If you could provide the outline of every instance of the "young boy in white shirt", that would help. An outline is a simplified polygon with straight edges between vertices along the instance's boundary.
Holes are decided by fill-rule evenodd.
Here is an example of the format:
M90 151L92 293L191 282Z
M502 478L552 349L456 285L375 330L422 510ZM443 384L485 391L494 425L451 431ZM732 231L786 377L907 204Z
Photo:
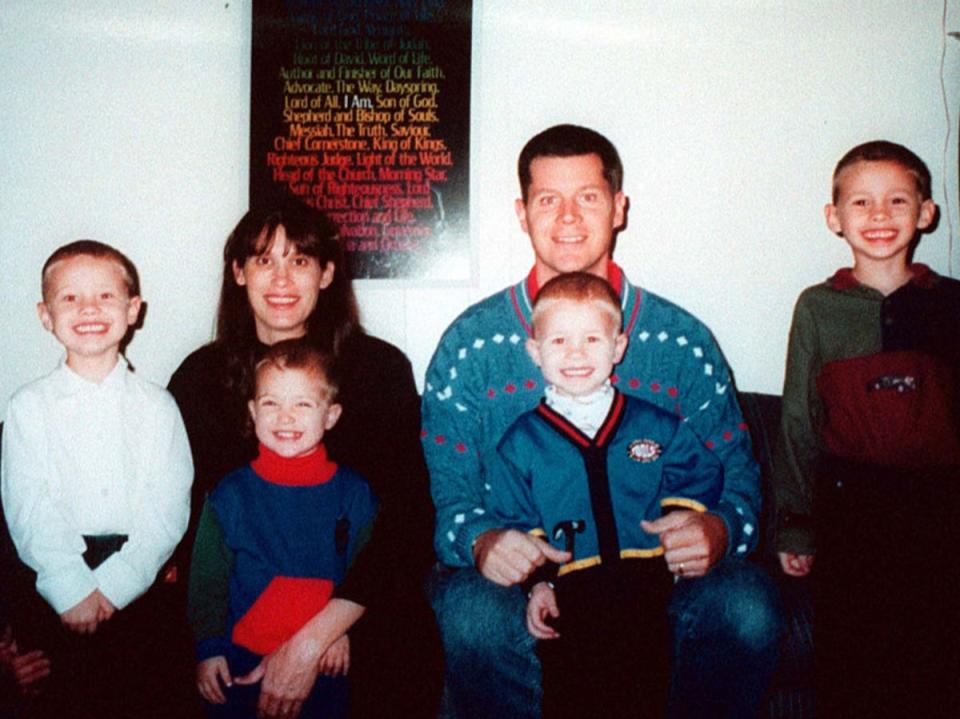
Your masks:
M46 695L50 714L75 717L150 716L163 698L163 687L151 687L161 675L164 618L150 590L161 568L184 533L189 515L189 491L193 473L188 441L176 404L166 390L135 375L121 354L121 346L139 316L141 305L136 268L124 255L106 244L84 239L58 248L42 269L42 301L36 305L41 322L66 349L66 357L53 372L20 388L10 401L2 442L2 493L4 513L20 559L36 574L36 591L63 624L53 654L53 685ZM36 620L49 623L55 618L47 612Z

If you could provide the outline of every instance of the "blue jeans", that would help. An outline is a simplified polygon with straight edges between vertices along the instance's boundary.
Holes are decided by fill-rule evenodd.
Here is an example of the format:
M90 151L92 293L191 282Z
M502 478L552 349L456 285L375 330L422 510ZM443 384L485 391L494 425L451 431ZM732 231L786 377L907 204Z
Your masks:
M672 719L757 717L776 665L784 619L779 595L771 578L762 568L740 559L726 558L715 566L704 578L677 582L668 611L672 628L674 663L668 714ZM518 586L506 588L487 580L472 568L452 570L438 566L431 576L427 590L442 634L446 665L443 717L465 719L485 717L535 719L540 715L540 668L535 651L535 642L525 627L526 600Z

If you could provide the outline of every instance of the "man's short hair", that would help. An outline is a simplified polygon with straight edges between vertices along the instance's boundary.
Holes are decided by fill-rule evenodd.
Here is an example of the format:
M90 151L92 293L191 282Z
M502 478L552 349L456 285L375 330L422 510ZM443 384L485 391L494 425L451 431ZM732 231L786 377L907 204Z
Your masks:
M269 347L263 358L256 365L255 373L254 394L263 372L270 367L283 371L288 370L299 370L320 378L327 388L329 401L335 401L339 388L334 357L331 353L318 349L302 338L279 341Z
M603 168L603 175L614 195L622 189L623 170L621 160L615 147L607 138L595 131L585 127L568 124L563 124L551 127L539 133L529 140L521 151L518 161L518 170L522 199L526 203L531 182L531 163L536 159L542 157L570 157L595 154L600 157Z
M571 272L555 276L540 288L533 304L532 323L535 329L538 318L543 309L559 300L568 300L576 302L599 302L608 309L618 329L622 321L621 301L616 292L606 280L596 275L585 272Z
M859 162L894 162L910 173L915 179L917 189L923 200L931 199L931 178L930 171L922 160L913 152L904 146L884 140L874 140L857 146L848 151L839 161L833 173L832 200L835 205L839 200L840 176L845 169Z
M47 278L48 271L56 262L81 256L86 256L113 261L121 268L125 284L130 297L136 297L140 295L140 289L138 273L134 263L122 253L109 245L101 242L89 239L81 239L62 246L55 250L46 260L41 271L41 287L43 299L47 300Z

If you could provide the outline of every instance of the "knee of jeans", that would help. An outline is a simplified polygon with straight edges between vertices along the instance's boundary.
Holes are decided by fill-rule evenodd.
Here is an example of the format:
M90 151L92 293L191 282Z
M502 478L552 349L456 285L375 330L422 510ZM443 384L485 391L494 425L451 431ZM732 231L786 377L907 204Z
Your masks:
M526 629L522 619L524 603L522 596L514 589L503 588L483 580L462 582L458 585L448 586L434 597L433 606L447 656L497 653L507 651L518 643L518 636L526 637Z
M784 611L779 594L774 583L764 573L754 581L744 583L727 595L724 615L727 634L741 647L751 653L761 653L772 650L777 646L785 625Z

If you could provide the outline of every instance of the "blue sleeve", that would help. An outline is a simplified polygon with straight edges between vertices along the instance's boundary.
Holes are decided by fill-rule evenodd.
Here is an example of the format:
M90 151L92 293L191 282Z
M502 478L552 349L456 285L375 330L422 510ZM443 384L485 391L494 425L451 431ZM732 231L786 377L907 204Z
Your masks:
M723 467L718 457L704 446L703 442L685 424L680 423L663 457L664 465L663 482L660 500L661 506L666 510L673 508L688 508L700 511L713 511L720 498L723 482Z
M542 518L533 496L530 454L536 450L528 442L525 447L522 439L523 433L510 429L498 445L496 456L490 464L488 505L491 516L495 519L498 526L528 532L544 531Z
M458 363L457 355L474 340L464 337L462 318L454 322L444 335L428 367L422 404L423 446L430 477L431 492L436 512L434 543L439 561L451 567L473 566L472 546L478 535L500 526L485 510L487 490L479 452L483 442L479 393L484 385L475 363Z
M736 392L729 370L716 345L710 337L710 343L705 345L708 366L713 368L713 374L696 373L690 379L690 396L697 398L687 421L693 431L717 457L723 466L723 488L719 502L711 511L724 519L728 532L728 554L745 556L755 547L759 537L757 529L761 500L759 482L759 468L753 456L749 433L736 398Z
M689 313L664 300L647 293L648 310L631 336L629 354L644 358L637 361L644 369L668 373L675 385L676 396L677 408L670 408L666 401L660 404L676 411L706 447L714 453L723 466L723 486L719 502L710 510L722 518L728 532L727 555L746 556L756 545L760 535L757 530L761 501L758 466L753 456L749 433L738 404L731 373L715 341L705 326Z
M357 558L367 545L374 529L379 511L379 500L367 482L354 474L350 474L349 498L345 513L350 523L350 537L348 571L353 567Z

